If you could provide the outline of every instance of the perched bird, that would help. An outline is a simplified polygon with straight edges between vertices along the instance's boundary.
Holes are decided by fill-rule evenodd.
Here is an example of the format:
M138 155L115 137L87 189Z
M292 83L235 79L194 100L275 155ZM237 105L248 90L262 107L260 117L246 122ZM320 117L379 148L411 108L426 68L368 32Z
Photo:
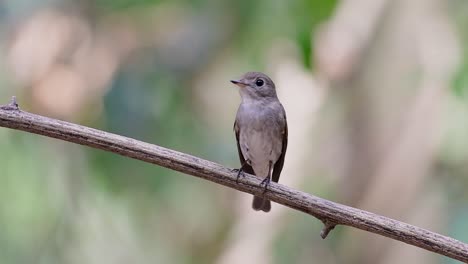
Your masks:
M241 167L238 172L238 178L244 172L265 178L262 182L266 189L271 180L278 182L283 166L287 147L288 135L288 131L285 111L277 96L275 86L272 80L265 74L258 72L247 72L240 80L231 80L231 82L238 86L241 98L241 103L238 109L234 125L238 151ZM254 210L259 211L269 212L271 208L271 202L258 196L254 196L252 206Z

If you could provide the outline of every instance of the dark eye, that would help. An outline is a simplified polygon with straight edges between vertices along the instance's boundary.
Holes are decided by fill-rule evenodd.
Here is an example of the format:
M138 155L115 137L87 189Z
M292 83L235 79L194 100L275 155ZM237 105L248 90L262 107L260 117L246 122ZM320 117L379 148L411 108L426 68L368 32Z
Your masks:
M260 87L264 85L264 81L261 79L257 79L255 83L256 83L256 86Z

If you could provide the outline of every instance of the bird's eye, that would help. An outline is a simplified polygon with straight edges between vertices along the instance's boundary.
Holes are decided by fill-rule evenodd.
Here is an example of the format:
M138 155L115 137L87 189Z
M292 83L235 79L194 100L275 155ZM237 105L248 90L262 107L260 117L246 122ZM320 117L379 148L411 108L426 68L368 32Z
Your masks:
M260 87L264 85L264 81L261 79L257 79L255 83L256 83L256 86Z

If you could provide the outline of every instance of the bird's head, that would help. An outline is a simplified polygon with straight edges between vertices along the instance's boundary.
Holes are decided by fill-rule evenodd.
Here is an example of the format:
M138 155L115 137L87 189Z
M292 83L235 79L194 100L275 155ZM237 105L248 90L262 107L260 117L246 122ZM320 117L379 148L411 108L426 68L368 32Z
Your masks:
M277 97L275 86L273 82L266 74L259 72L248 72L242 76L239 80L231 80L231 82L239 87L240 94L243 101L248 100L254 100L271 99L276 99Z

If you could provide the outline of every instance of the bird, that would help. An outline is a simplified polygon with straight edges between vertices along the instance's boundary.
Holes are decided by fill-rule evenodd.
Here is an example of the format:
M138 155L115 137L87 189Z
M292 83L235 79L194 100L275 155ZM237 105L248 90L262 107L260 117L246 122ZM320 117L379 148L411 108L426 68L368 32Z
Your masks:
M238 108L234 124L234 129L241 166L238 170L237 181L244 172L260 177L264 177L260 185L265 186L265 192L271 180L278 183L284 163L288 140L288 129L285 111L277 96L275 84L266 74L259 72L247 72L239 80L231 80L232 83L239 87L241 102ZM252 204L252 208L256 211L270 212L271 208L271 202L259 196L254 196Z

